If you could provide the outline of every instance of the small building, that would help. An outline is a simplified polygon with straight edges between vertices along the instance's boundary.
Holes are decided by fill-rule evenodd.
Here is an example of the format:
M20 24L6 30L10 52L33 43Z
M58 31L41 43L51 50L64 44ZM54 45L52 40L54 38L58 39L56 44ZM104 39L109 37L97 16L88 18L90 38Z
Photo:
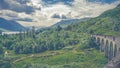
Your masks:
M7 57L9 53L7 52L9 51L5 51L4 56L5 57Z

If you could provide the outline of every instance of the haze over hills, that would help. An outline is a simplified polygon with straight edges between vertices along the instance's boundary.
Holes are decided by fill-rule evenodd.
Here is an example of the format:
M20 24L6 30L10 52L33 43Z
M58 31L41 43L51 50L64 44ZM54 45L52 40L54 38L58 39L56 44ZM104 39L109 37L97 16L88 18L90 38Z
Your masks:
M91 18L84 18L82 19L74 19L62 20L61 21L56 23L57 24L52 25L51 27L59 26L63 27L67 26L71 24L75 24L80 22L84 22L90 19Z

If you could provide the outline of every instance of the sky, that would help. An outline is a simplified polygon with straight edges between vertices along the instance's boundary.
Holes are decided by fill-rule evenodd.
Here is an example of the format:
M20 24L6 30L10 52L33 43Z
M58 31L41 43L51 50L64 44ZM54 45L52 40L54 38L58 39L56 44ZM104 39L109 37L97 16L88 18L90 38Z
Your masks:
M75 19L96 17L98 16L105 11L116 7L120 2L119 1L111 0L0 0L0 17L4 18L8 20L12 20L16 21L22 25L25 26L34 26L47 27L52 25L60 21L60 20Z

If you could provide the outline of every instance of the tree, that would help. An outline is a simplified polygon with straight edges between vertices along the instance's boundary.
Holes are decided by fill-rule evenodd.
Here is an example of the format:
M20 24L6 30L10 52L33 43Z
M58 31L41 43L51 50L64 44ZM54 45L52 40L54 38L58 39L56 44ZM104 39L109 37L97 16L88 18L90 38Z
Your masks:
M22 40L23 40L23 35L21 30L19 34L19 39Z
M68 25L65 30L72 30L72 26L70 25Z
M114 27L114 31L119 31L120 29L120 23L118 22L119 23L115 23Z
M0 54L3 54L3 49L1 45L0 48Z
M62 29L62 28L59 24L56 29L57 31L61 31Z
M2 34L2 31L0 29L0 34Z
M94 48L99 49L99 46L96 42L95 38L90 38L88 43L90 47Z
M32 30L32 38L35 38L35 27L33 25Z
M12 65L9 61L4 60L0 60L0 68L13 68Z
M88 32L89 34L93 34L95 32L93 30L89 30Z

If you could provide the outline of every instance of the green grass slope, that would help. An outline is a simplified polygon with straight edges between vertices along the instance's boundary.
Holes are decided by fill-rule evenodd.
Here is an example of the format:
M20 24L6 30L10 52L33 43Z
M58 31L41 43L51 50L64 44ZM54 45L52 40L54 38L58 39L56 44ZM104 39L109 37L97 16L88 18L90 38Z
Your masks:
M80 25L76 25L79 27L80 31L84 32L82 31L95 34L111 35L116 36L120 36L120 6L118 6L115 8L104 12L104 13L97 17L87 21L88 22L80 23L78 24Z

